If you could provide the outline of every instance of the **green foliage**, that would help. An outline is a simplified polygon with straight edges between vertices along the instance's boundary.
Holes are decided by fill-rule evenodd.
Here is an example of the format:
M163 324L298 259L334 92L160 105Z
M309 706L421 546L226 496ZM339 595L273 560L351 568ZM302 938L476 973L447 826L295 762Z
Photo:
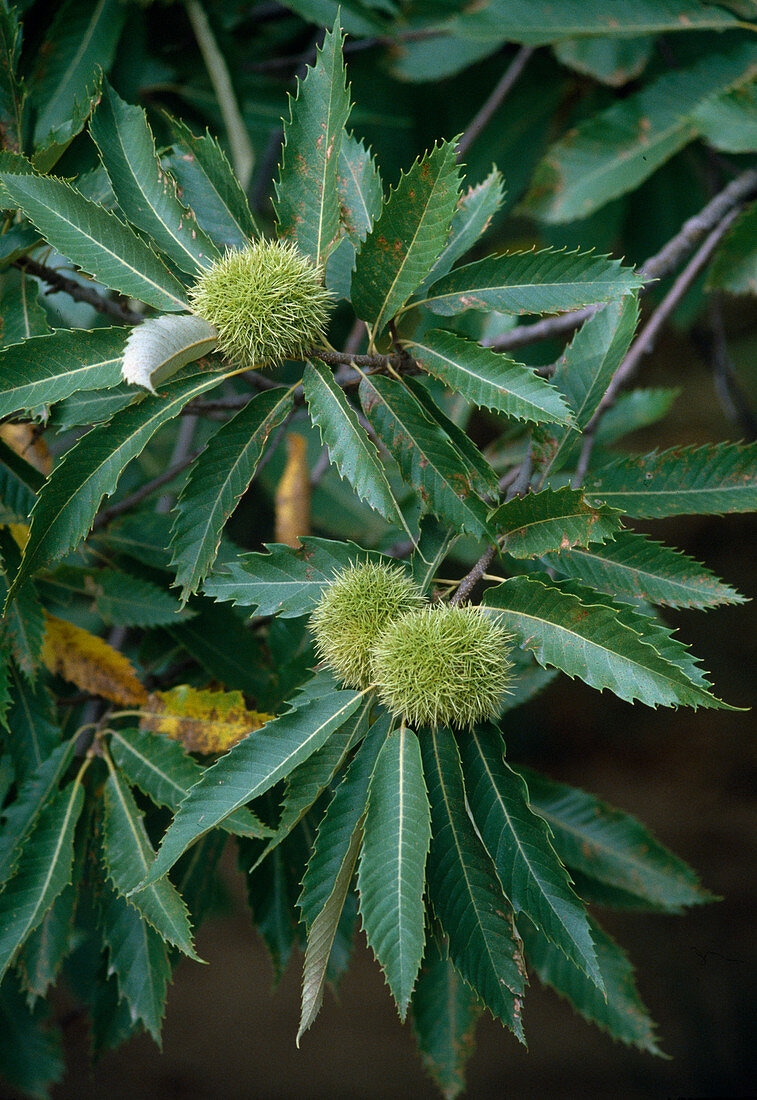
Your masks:
M125 104L105 81L100 103L90 122L90 132L99 152L120 209L131 222L150 236L159 248L183 271L195 276L219 256L217 248L199 227L193 214L179 202L174 183L161 167L156 154L154 140L143 109Z
M284 146L277 189L276 212L280 235L294 243L302 254L310 259L317 269L323 267L338 238L340 226L339 198L337 192L337 174L342 140L351 105L345 83L346 77L342 53L343 34L336 23L332 31L326 33L314 67L310 69L298 88L297 96L290 103L290 118L284 129Z
M706 609L745 601L731 584L632 521L757 509L757 458L744 342L731 326L729 296L755 293L754 49L745 4L671 0L512 0L343 4L297 0L258 21L242 5L186 6L188 20L143 4L34 1L0 7L0 511L0 1060L9 1085L44 1098L63 1071L55 1020L42 1002L60 977L89 1012L95 1054L144 1029L159 1043L175 949L196 960L192 934L216 893L216 867L226 844L235 846L255 923L280 976L298 944L304 951L300 1040L347 965L358 916L400 1013L410 1012L424 1062L446 1097L460 1094L477 1018L485 1008L524 1042L523 997L532 972L613 1037L654 1055L660 1050L626 955L588 914L587 905L615 906L650 921L713 899L695 873L629 813L534 770L543 746L512 713L564 673L630 703L729 709L657 608ZM680 350L659 361L670 377L619 394L670 317L694 330L740 444L717 422L711 443L690 407L712 404L706 391L672 402L692 376ZM286 109L285 82L309 35L302 20L327 28ZM221 754L188 751L183 740L193 722L217 749L233 708L239 740ZM346 30L357 102L354 113L343 52ZM426 147L418 135L465 135ZM432 98L403 82L435 81Z
M425 867L430 839L430 813L423 775L420 747L416 735L404 726L387 737L376 761L370 784L358 881L364 927L368 942L382 967L399 1010L400 1018L404 1020L422 958L424 942L424 903Z
M352 288L352 300L357 316L371 323L376 333L397 313L426 276L445 246L458 197L459 177L452 144L445 142L434 148L428 156L416 162L390 195L358 254Z
M292 402L292 390L277 388L258 395L220 429L194 465L178 501L172 536L173 557L172 564L176 570L176 582L183 586L182 600L197 589L216 558L224 525L234 510L253 477L269 436L287 416ZM198 525L198 510L203 520Z

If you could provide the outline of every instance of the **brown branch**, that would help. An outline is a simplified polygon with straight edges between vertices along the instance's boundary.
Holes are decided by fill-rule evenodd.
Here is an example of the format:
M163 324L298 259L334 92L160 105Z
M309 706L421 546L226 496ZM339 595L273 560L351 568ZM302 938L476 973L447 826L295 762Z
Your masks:
M732 181L696 215L686 221L676 235L657 253L646 261L639 270L645 281L642 289L647 290L652 282L673 272L688 252L708 233L718 226L728 214L757 193L757 169L749 169ZM500 351L514 349L534 342L569 335L601 307L592 305L584 308L516 327L496 338L484 343Z
M197 455L194 454L186 457L126 497L109 507L103 510L97 515L93 524L93 530L100 530L114 519L128 511L175 478L193 462Z
M142 315L115 301L100 294L93 286L83 285L72 278L62 275L60 271L49 267L27 257L22 257L12 262L14 266L43 281L51 288L45 293L65 292L75 301L87 303L99 312L125 324L135 325L144 321Z
M534 52L532 47L523 46L518 51L490 95L476 114L458 141L456 158L459 163L494 115L521 75L527 63Z
M739 213L739 209L731 209L718 226L714 228L681 273L642 329L615 373L596 410L584 430L582 448L572 483L574 489L580 486L586 474L595 442L597 429L603 416L616 402L620 392L635 374L644 356L650 352L659 333L696 278L708 262L714 250Z
M469 572L461 581L449 602L452 606L461 604L469 595L483 577L496 554L499 546L495 543L487 548ZM532 447L530 439L526 453L506 494L506 501L525 494L529 488L533 471Z

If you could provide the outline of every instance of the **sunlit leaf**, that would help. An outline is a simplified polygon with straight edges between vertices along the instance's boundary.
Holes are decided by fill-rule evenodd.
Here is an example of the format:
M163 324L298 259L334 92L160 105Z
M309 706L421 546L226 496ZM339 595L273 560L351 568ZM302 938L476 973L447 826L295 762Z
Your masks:
M242 692L200 691L188 685L179 685L167 691L158 691L150 695L141 708L140 728L153 733L162 734L179 742L189 751L208 754L226 752L239 741L271 719L271 715L261 714L247 710Z
M280 173L276 188L276 214L281 235L294 241L301 252L318 265L323 265L339 236L339 209L336 184L340 149L346 123L351 109L342 54L343 33L336 22L331 31L327 31L315 62L298 86L296 98L290 100L290 118L284 124L284 146Z
M404 726L389 735L381 749L371 779L358 878L360 909L368 942L381 965L403 1021L416 981L424 949L424 911L425 867L431 835L430 812L424 779L420 747L415 733Z
M217 247L200 228L192 211L183 206L177 197L175 180L159 165L154 140L143 108L125 103L105 80L100 103L90 122L90 133L99 150L102 162L108 174L119 206L131 223L146 232L158 248L163 252L183 271L196 276L219 255Z
M445 245L458 197L459 177L453 144L444 141L413 165L390 194L383 209L358 253L352 287L352 302L357 315L372 324L378 333L404 304L420 284Z

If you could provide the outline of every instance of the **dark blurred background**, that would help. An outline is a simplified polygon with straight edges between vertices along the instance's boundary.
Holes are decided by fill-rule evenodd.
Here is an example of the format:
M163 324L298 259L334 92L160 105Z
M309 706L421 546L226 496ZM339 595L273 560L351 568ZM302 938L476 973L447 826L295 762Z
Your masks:
M624 703L562 678L529 706L513 714L508 740L509 758L534 764L554 777L579 785L642 819L660 839L699 870L704 885L724 899L677 917L602 911L602 922L627 950L637 969L640 992L658 1026L666 1062L615 1044L534 980L524 1008L528 1052L490 1018L481 1021L468 1073L469 1097L726 1097L755 1094L755 950L754 913L757 836L754 712L653 710ZM437 1095L418 1060L411 1025L400 1026L379 970L361 938L337 1000L328 992L321 1016L296 1050L301 958L296 953L275 993L272 968L247 916L241 882L229 858L224 867L227 911L211 918L199 931L198 948L208 967L182 960L169 998L162 1056L148 1038L138 1038L88 1071L86 1026L74 1015L67 1030L69 1074L53 1094L56 1100L151 1098L156 1100L376 1098L413 1095L419 1100ZM714 395L708 364L694 342L670 334L643 370L643 385L680 383L685 387L667 423L628 440L640 449L735 436ZM721 698L741 707L757 705L757 635L753 603L703 612L665 614L709 669ZM754 552L757 520L750 516L682 518L644 527L694 555L748 596L757 592ZM755 347L745 339L735 341L741 376L749 387ZM743 313L735 308L728 324L739 329Z

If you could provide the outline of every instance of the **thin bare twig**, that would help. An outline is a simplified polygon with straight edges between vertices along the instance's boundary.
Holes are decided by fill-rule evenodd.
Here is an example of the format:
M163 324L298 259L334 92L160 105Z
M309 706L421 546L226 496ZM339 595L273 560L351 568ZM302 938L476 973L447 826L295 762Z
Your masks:
M234 169L243 189L247 188L254 164L254 152L233 86L230 73L224 56L218 45L204 9L198 0L185 0L185 8L208 73L225 125Z
M497 544L493 544L486 549L467 575L463 578L449 601L451 605L459 605L468 597L478 583L482 580L498 549ZM525 494L528 490L531 480L533 469L532 447L529 439L526 453L506 493L506 501Z
M188 416L181 421L169 463L170 467L174 467L184 460L190 457L194 435L198 420L198 416ZM171 510L175 497L173 493L169 492L161 497L156 505L156 512L163 514L167 513Z
M698 214L687 220L681 228L662 249L643 264L639 271L645 281L643 289L647 290L653 281L673 272L687 253L696 245L698 241L717 226L729 212L757 193L757 169L750 169L742 173L713 198ZM509 350L539 341L569 335L601 307L593 305L530 324L517 326L509 331L485 343L497 350Z
M197 455L191 455L183 459L174 466L169 468L126 497L100 512L95 519L93 526L93 530L99 530L106 526L114 519L128 511L174 479L194 461Z
M51 268L28 257L21 257L13 262L13 266L45 282L52 289L46 293L57 292L64 292L75 301L87 303L99 312L125 324L134 325L141 323L144 319L140 314L98 292L94 286L82 285L73 278L65 276L57 269Z
M460 162L471 146L494 115L521 75L527 63L534 52L532 47L523 46L519 50L488 98L474 117L459 140L457 146L456 160Z
M690 287L709 260L715 248L739 213L738 209L732 209L709 235L674 282L672 286L639 334L615 373L594 414L584 430L582 448L572 483L574 489L580 486L586 474L594 445L598 426L603 416L615 403L620 392L637 371L643 357L651 351L658 334Z

